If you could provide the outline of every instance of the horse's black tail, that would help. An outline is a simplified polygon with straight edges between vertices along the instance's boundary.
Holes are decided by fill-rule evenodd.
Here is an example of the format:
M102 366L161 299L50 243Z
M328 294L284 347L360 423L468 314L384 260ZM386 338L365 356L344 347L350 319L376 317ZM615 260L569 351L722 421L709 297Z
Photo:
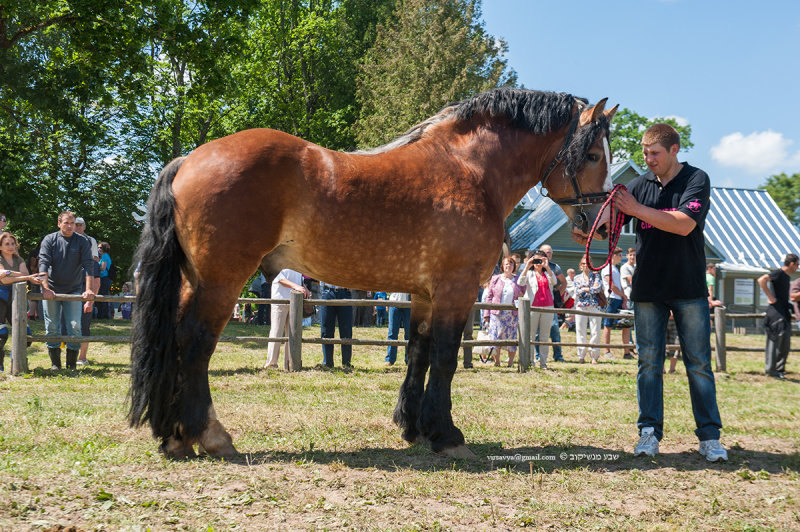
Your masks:
M175 199L172 190L172 182L185 158L177 158L163 168L151 192L147 207L147 219L135 256L137 286L136 293L136 305L133 317L131 361L131 379L129 420L132 427L149 421L155 437L169 437L174 431L179 419L179 412L175 407L179 400L179 360L176 333L177 313L182 279L181 270L185 263L186 256L177 239L174 214Z

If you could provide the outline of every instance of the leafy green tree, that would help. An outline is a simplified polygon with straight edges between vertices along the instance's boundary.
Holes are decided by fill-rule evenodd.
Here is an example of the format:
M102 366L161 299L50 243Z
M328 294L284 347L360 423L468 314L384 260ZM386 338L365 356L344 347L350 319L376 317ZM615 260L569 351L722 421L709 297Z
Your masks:
M392 20L378 26L375 42L364 58L358 79L358 96L361 103L360 113L354 129L359 144L364 147L378 145L394 138L412 125L434 114L447 104L488 89L500 86L515 86L516 74L508 66L504 56L507 50L506 43L486 33L481 18L481 2L477 0L398 0Z
M615 160L625 160L632 159L641 169L646 169L642 153L641 140L643 134L649 127L657 123L667 123L671 125L678 131L681 141L681 150L686 151L695 145L691 142L691 125L683 126L678 124L675 119L659 117L649 119L627 108L624 108L617 112L611 126L611 134L610 149Z
M89 234L111 243L115 259L123 269L128 265L140 232L131 215L145 199L160 165L189 145L203 143L217 110L207 102L222 91L225 68L218 68L235 45L230 26L239 23L247 0L217 8L216 3L186 2L181 0L68 2L64 0L20 1L12 7L0 7L0 72L0 114L0 170L3 178L0 193L25 250L32 249L43 235L54 230L57 213L68 208L87 219ZM218 34L207 38L200 26L215 28ZM168 74L180 86L169 93ZM211 88L198 96L190 89L198 87ZM161 120L172 113L180 119ZM158 70L164 61L172 68ZM167 94L179 96L164 103ZM148 90L157 85L162 91ZM152 102L163 103L158 109Z
M143 62L141 58L141 6L135 2L120 3L110 0L87 2L70 2L62 0L20 0L0 4L0 162L0 191L5 211L11 218L10 228L17 233L25 250L31 250L43 235L54 230L57 213L69 207L88 216L94 180L115 143L113 132L115 94L124 89ZM107 212L120 207L111 197L109 202L97 207ZM95 212L96 218L105 218L102 212Z
M796 225L800 224L800 173L795 173L790 176L785 173L770 176L765 183L758 188L767 191L790 221Z
M235 74L239 96L227 119L239 129L250 127L268 127L284 131L333 149L350 149L356 145L350 126L357 116L360 105L356 97L354 83L360 58L375 39L375 25L391 13L394 0L345 0L338 2L327 0L264 0L250 19L244 56L246 60L237 65Z

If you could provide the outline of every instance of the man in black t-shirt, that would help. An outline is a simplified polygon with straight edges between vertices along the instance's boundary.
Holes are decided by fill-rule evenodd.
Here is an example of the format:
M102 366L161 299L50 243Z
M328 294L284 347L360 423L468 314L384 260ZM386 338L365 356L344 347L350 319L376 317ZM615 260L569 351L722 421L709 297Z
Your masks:
M790 275L795 273L798 268L798 256L791 253L786 255L783 267L761 276L758 280L759 285L769 301L769 306L764 323L767 337L765 352L765 372L767 376L783 380L788 353L790 348L792 307L789 300L790 294ZM769 289L768 284L771 280L773 291Z
M616 204L628 219L635 216L637 266L632 279L631 300L635 301L635 327L637 331L638 370L637 383L639 443L635 446L634 454L653 456L658 453L659 443L663 435L663 369L665 360L667 323L671 310L684 351L683 358L689 383L693 413L697 427L695 432L700 441L699 452L710 461L727 460L727 453L719 441L721 421L717 405L714 375L711 368L710 323L705 279L704 224L709 208L710 180L704 171L679 161L680 138L676 130L667 124L656 124L646 131L641 142L645 161L650 171L634 179L616 198Z

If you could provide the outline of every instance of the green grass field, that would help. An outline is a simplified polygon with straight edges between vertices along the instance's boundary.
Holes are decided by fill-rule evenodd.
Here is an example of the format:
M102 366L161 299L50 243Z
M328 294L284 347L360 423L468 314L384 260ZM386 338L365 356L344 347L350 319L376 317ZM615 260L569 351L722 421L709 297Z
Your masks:
M129 350L126 344L91 344L89 357L93 364L77 371L50 372L45 346L36 343L29 351L30 374L23 377L0 376L0 529L35 530L71 526L85 530L295 530L299 529L414 530L536 529L777 530L800 529L800 383L796 356L790 356L787 382L764 378L761 353L728 353L728 374L717 376L718 396L730 462L710 465L697 454L688 388L681 364L676 374L665 376L665 436L656 459L634 458L631 451L636 440L636 362L617 358L597 365L577 364L574 348L565 349L566 362L521 374L512 369L482 366L456 372L453 387L453 416L477 459L449 460L402 441L390 418L406 366L383 367L383 348L354 347L354 371L320 370L321 346L304 345L304 371L296 373L260 369L266 357L265 344L220 344L211 362L210 380L217 413L241 455L230 461L203 459L181 462L163 460L147 429L130 429L125 421ZM119 320L93 325L94 335L126 334L128 323ZM266 335L267 328L230 323L225 336ZM728 336L728 345L763 346L763 336ZM355 329L356 338L385 338L386 328ZM303 335L319 336L319 327L310 327ZM41 332L41 322L33 322L34 332Z

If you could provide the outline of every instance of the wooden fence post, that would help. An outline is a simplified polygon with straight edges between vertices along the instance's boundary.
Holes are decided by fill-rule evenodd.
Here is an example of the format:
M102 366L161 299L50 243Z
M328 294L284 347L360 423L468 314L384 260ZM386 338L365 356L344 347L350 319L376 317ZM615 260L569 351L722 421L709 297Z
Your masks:
M12 356L11 365L11 375L18 375L29 372L27 356L27 306L26 283L20 282L13 285L12 329L12 337L11 352Z
M287 371L300 371L302 368L302 319L303 293L298 291L292 290L289 297L290 301L289 307L287 356L285 356Z
M519 333L518 334L518 360L520 372L525 372L530 368L531 358L530 327L531 329L531 301L525 296L518 298Z
M463 333L463 340L473 340L474 318L475 314L472 310L468 316ZM472 346L463 346L463 367L468 369L473 367L472 360Z
M716 357L716 368L717 372L726 372L726 309L722 305L714 309L715 330L716 344L716 349L715 353Z

